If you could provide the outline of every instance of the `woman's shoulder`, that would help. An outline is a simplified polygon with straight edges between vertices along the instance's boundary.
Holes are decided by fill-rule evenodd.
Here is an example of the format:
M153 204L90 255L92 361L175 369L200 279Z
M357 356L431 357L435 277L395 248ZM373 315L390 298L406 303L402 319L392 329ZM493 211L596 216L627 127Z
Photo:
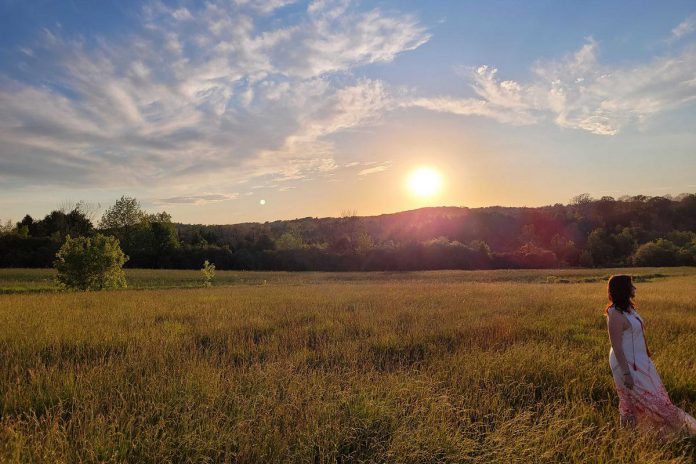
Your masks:
M632 315L638 319L640 319L642 322L642 318L638 312L635 308L636 307L631 306L631 315Z
M606 313L608 318L614 319L614 318L623 316L624 315L622 311L618 309L613 305L608 308L607 309Z

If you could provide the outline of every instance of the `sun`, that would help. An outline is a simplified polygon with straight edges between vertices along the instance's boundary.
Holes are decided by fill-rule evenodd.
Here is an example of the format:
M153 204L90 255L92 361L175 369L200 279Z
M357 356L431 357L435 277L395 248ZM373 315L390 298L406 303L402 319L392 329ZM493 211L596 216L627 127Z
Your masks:
M440 174L432 168L422 167L411 172L408 179L408 185L411 192L418 197L430 197L438 193L442 187L442 178Z

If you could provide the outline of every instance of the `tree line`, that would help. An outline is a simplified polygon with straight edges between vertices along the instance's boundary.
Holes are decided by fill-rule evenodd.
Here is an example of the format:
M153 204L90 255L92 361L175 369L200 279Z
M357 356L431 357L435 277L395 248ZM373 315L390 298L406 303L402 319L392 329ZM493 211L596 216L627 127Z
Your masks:
M206 259L220 269L255 270L311 270L334 271L582 267L696 265L696 194L682 194L675 198L642 196L593 198L585 194L572 198L571 203L540 207L489 207L481 208L437 207L362 218L352 211L335 218L305 218L272 222L225 225L176 224L167 212L147 213L135 198L124 196L107 209L95 226L86 203L55 210L38 220L28 215L16 223L6 222L0 226L0 267L50 267L66 237L90 237L99 234L115 237L127 258L126 267L199 269Z

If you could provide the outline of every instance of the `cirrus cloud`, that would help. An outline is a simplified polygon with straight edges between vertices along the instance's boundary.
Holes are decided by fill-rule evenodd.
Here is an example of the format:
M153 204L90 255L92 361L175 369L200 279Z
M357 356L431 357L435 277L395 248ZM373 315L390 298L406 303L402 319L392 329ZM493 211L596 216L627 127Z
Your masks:
M465 69L464 74L476 97L462 99L445 96L414 98L404 102L404 106L410 106L459 115L488 117L504 123L527 125L551 119L558 127L582 130L599 135L615 135L628 126L644 123L651 117L687 104L696 99L696 47L690 46L675 54L656 57L645 63L620 66L603 64L598 60L599 43L590 38L574 53L557 60L538 62L532 69L532 78L528 83L501 79L496 68L484 65L474 69Z
M95 37L70 37L58 29L46 29L33 45L22 48L16 76L0 75L0 169L5 176L49 183L112 186L167 186L187 192L168 199L204 201L200 187L216 181L239 182L255 176L292 180L336 168L330 135L378 120L392 103L383 81L352 76L353 69L373 63L391 61L400 53L420 47L431 35L412 15L355 8L352 2L324 0L311 2L303 14L275 20L269 28L260 18L294 2L286 0L267 2L237 0L233 2L213 1L194 7L171 8L155 0L142 9L140 26L133 34L111 42Z

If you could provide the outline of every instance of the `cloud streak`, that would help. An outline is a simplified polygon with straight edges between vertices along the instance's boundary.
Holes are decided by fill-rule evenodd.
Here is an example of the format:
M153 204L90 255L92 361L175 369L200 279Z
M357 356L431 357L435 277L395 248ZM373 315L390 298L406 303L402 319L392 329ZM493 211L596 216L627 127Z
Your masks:
M391 166L391 162L385 162L375 166L371 167L360 170L358 173L359 176L364 176L373 174L381 172L388 170Z
M162 204L184 204L199 205L237 199L240 195L236 194L209 194L186 196L180 196L161 199L156 200L155 203Z

